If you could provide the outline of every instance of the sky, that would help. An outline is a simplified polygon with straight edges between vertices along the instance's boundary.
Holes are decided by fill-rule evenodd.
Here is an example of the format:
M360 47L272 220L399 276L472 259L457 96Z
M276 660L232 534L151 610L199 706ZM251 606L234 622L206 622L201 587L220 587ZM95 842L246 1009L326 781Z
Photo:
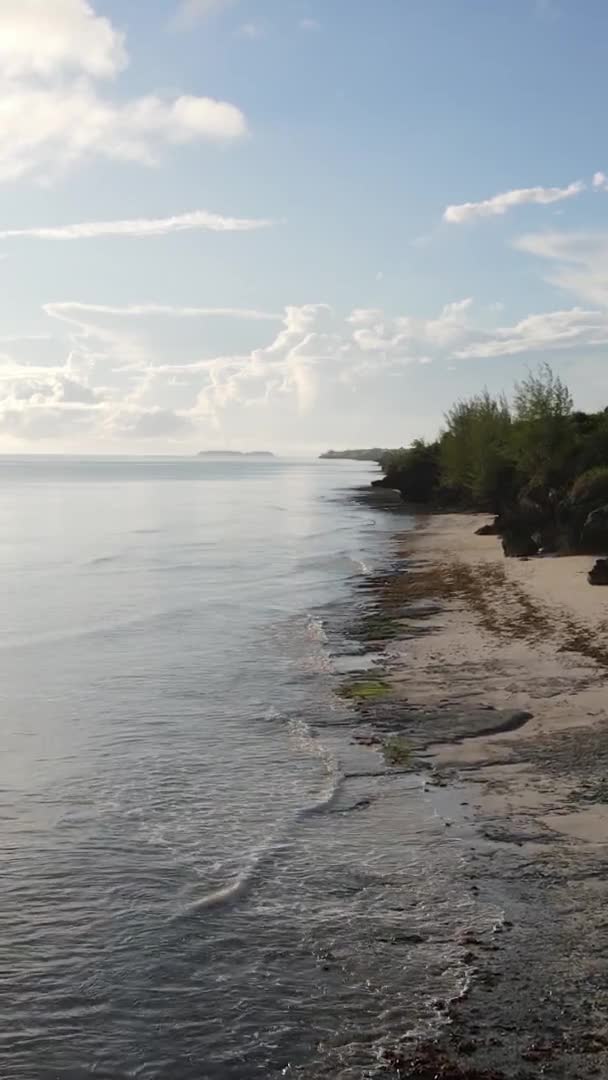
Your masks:
M313 0L1 0L0 22L0 452L190 454L200 449L265 450L298 455L351 446L397 446L435 435L453 401L486 388L500 393L545 360L566 380L580 409L608 407L608 149L603 145L608 5L602 0Z

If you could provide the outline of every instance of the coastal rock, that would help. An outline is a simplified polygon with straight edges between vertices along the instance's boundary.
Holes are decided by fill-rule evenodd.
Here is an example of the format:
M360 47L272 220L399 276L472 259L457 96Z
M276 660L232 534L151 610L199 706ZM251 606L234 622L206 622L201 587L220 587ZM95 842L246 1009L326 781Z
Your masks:
M588 551L608 551L608 505L604 505L590 512L586 518L581 533L581 542L584 549Z
M499 532L498 521L497 517L493 522L482 526L475 531L475 535L482 536L491 536L498 535Z
M506 557L516 557L523 558L533 556L538 553L538 544L529 533L508 532L503 535L502 542L503 551Z
M608 559L598 559L593 567L588 574L588 582L592 585L608 585Z

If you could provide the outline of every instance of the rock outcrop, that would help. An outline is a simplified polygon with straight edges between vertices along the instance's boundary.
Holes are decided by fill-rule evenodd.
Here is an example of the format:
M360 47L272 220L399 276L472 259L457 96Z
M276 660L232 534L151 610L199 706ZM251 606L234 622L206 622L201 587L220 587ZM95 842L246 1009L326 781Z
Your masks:
M530 557L538 554L539 546L537 542L528 532L506 531L502 538L502 543L503 551L506 557L517 557L521 558Z
M605 559L598 559L593 567L588 574L588 582L592 585L608 585L608 559L604 558Z
M608 552L608 505L604 505L591 511L586 518L581 531L581 545L585 551L593 553Z
M484 536L494 536L499 535L498 519L496 518L493 523L486 524L475 530L475 535Z

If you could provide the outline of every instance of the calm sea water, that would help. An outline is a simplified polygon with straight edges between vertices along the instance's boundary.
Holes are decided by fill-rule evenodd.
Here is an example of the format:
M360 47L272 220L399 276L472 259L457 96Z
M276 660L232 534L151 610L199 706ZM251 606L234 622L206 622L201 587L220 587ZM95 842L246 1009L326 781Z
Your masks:
M457 930L474 916L466 887L458 884L459 841L448 842L442 818L418 775L386 776L377 756L352 742L352 716L335 695L337 674L347 666L333 630L356 600L355 581L385 560L395 519L348 502L348 491L370 479L371 467L343 462L0 459L0 549L3 605L0 632L0 853L3 880L0 907L0 1075L5 1079L245 1080L261 1077L372 1076L383 1047L431 1020L430 998L459 992Z

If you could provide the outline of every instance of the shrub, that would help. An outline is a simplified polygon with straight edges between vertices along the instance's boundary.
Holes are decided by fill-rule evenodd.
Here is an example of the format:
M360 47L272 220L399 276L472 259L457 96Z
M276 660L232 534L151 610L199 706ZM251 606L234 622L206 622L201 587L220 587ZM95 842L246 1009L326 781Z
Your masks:
M427 443L423 440L416 440L410 448L390 452L383 456L380 463L390 484L400 491L406 500L416 503L429 502L434 496L439 475L438 460L438 443Z
M608 466L599 466L586 471L577 478L572 487L570 493L571 500L575 505L586 504L602 505L608 503Z

